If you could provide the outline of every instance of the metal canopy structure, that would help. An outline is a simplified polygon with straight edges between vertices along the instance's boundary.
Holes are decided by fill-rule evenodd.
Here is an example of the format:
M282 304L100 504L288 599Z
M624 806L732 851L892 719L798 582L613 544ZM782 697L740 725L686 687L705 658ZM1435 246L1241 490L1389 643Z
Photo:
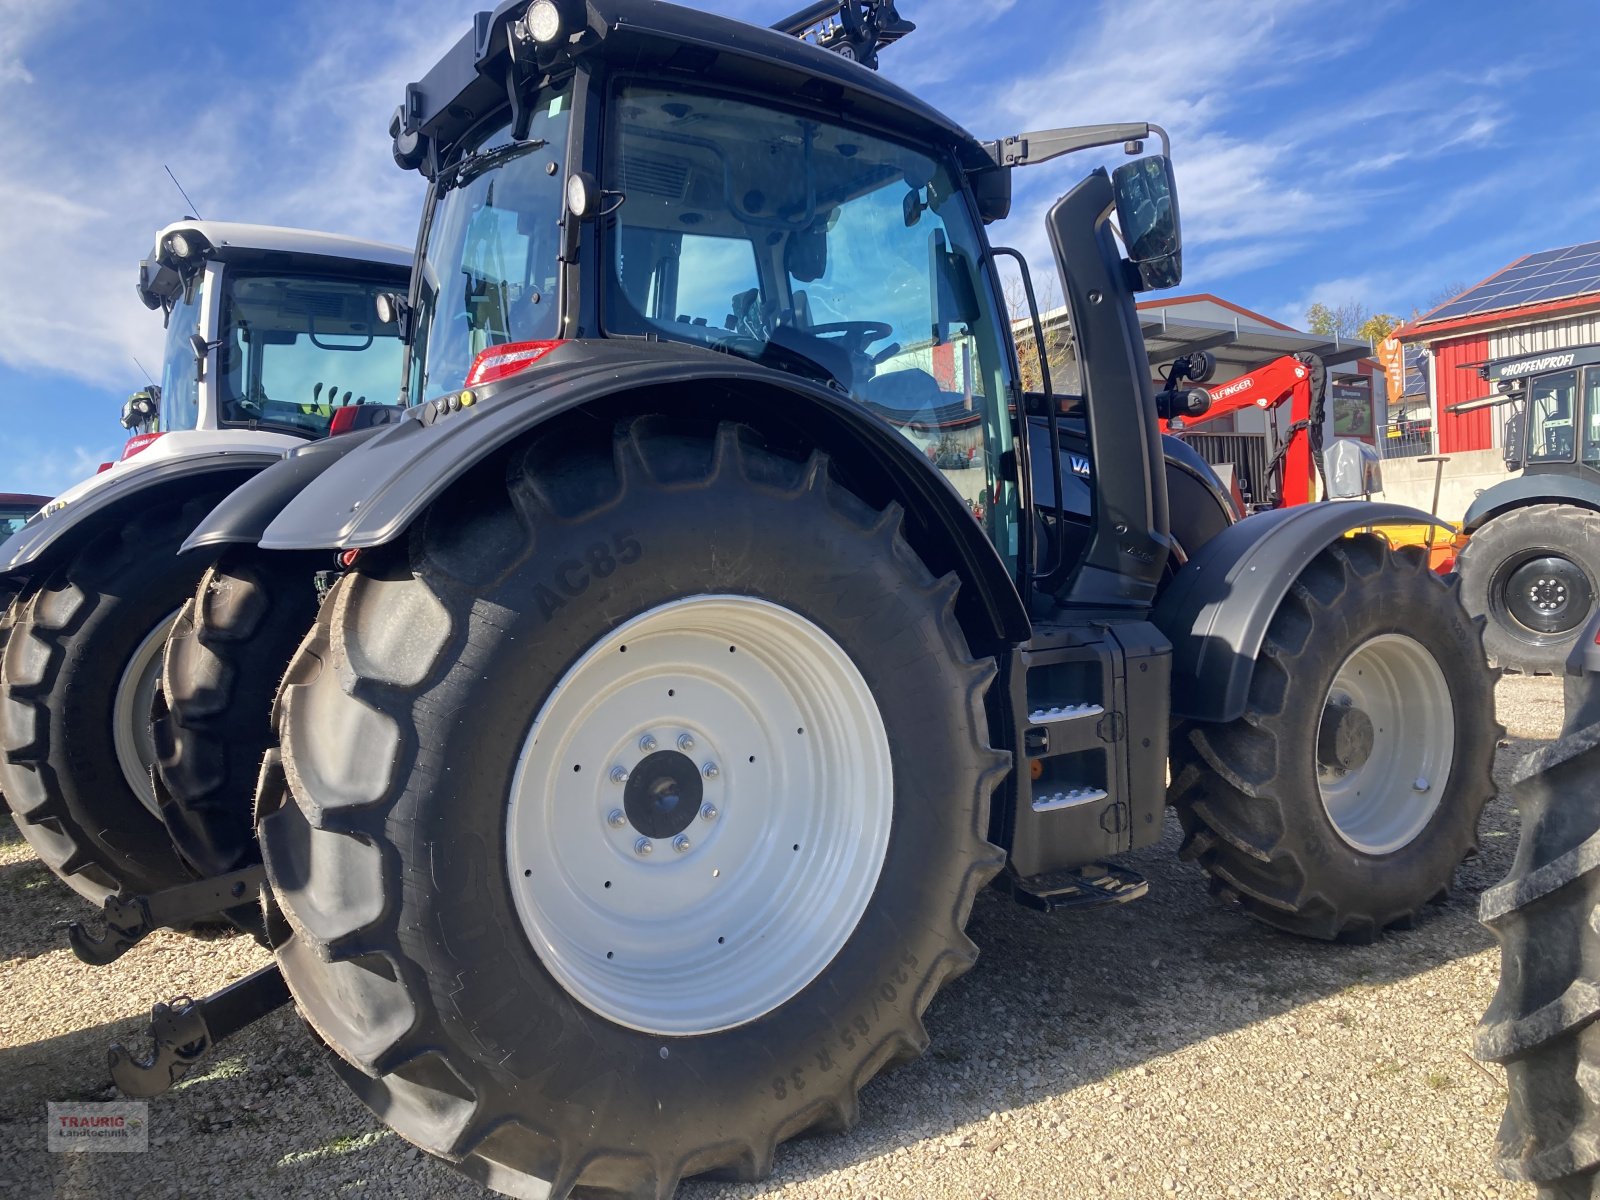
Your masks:
M1253 326L1239 321L1225 323L1173 318L1168 310L1152 309L1140 311L1141 325L1151 365L1160 367L1185 354L1207 349L1218 358L1218 380L1224 380L1254 369L1281 355L1309 352L1320 358L1325 366L1331 367L1374 355L1369 342Z

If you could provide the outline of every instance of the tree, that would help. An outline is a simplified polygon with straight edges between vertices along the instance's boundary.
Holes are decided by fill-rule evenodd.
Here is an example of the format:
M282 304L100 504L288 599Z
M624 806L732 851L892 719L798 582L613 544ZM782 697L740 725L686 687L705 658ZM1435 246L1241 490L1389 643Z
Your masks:
M1359 300L1349 300L1333 308L1321 302L1313 303L1306 311L1306 320L1309 331L1321 336L1364 340L1376 345L1401 323L1400 318L1391 314L1370 312Z
M1042 389L1042 378L1029 317L1030 312L1021 278L1014 275L1005 280L1005 297L1012 321L1014 339L1021 371L1021 381L1025 390L1038 391ZM1073 392L1079 387L1076 364L1071 351L1070 323L1058 316L1055 320L1044 322L1046 357L1051 368L1053 389L1058 393ZM1044 293L1038 296L1041 318L1055 310L1060 303L1054 279L1046 282Z
M1356 336L1358 329L1372 316L1363 304L1355 300L1349 300L1333 308L1321 302L1313 303L1306 311L1307 326L1310 331L1321 336L1351 338Z
M1398 326L1402 323L1400 318L1388 313L1376 313L1369 317L1356 331L1357 336L1375 347L1386 338Z

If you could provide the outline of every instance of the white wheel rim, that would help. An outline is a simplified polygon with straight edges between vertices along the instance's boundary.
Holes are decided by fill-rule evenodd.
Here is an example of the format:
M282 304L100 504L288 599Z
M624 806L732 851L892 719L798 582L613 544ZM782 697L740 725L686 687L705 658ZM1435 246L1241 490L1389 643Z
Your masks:
M876 701L853 661L827 633L799 614L764 600L729 594L680 599L639 615L595 643L561 680L538 712L519 761L509 801L507 846L512 890L525 931L546 968L569 993L604 1018L637 1030L666 1035L705 1034L747 1023L780 1006L818 976L851 936L876 886L889 842L894 784L888 742ZM684 847L671 836L650 836L647 856L636 847L654 820L681 822L690 803ZM678 801L658 818L641 798L654 794Z
M1413 841L1432 820L1448 782L1454 755L1454 707L1447 681L1435 657L1413 637L1388 633L1370 640L1351 653L1339 670L1325 700L1323 730L1327 730L1332 708L1353 708L1370 723L1371 749L1362 761L1330 762L1319 736L1317 774L1322 804L1337 834L1353 848L1374 855L1392 853Z
M128 786L152 815L161 818L150 774L156 759L151 721L155 694L160 674L165 643L178 615L176 611L155 627L137 647L127 663L118 683L113 706L112 738L116 756Z

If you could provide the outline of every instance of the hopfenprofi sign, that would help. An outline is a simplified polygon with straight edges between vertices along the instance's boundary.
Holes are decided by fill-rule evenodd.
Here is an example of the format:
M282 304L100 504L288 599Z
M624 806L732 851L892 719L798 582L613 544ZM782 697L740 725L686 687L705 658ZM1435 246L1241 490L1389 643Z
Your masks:
M1520 379L1586 365L1600 364L1600 344L1548 351L1489 363L1486 377L1491 380Z

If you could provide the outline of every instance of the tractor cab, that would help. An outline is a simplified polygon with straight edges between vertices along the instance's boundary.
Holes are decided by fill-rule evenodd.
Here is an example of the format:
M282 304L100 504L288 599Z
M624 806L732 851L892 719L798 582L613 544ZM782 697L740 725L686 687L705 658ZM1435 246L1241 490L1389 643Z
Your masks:
M865 133L777 95L731 95L692 81L617 73L602 82L573 75L542 91L526 113L502 116L460 139L459 150L436 176L413 298L416 320L408 374L411 400L422 403L514 374L564 339L579 335L640 343L667 343L739 358L822 386L891 425L942 471L1003 553L1017 555L1017 487L1001 470L1012 445L1010 348L965 171L951 148ZM571 143L575 95L586 95L584 121L601 129L606 150L564 181L560 169L584 148ZM563 232L586 246L563 279Z
M433 180L410 297L389 297L409 343L406 377L410 403L458 403L462 388L482 393L576 339L683 348L745 361L821 388L895 430L944 476L1017 579L1067 578L1087 538L1056 539L1062 520L1025 520L1025 404L986 225L1009 210L1011 168L1102 145L1141 153L1150 125L1093 127L983 143L880 77L847 63L839 68L857 114L846 120L830 112L808 75L779 61L793 43L777 39L765 62L723 59L691 79L675 67L684 25L707 20L681 13L644 20L633 9L599 40L560 5L533 5L522 19L493 20L494 48L525 95L521 104L468 103L484 80L453 53L412 90L391 126L396 160ZM1181 246L1170 168L1163 154L1139 158L1100 183L1132 262L1110 240L1087 248L1109 265L1100 287L1086 285L1083 303L1176 282ZM818 5L776 28L860 61L912 28L889 5L865 7L868 31L837 23L854 6ZM1136 527L1148 531L1137 552L1158 580L1166 548L1143 486L1123 471ZM1131 376L1086 387L1116 394L1117 420L1148 440ZM1038 499L1055 517L1087 517L1057 497L1053 470ZM1061 450L1056 411L1038 432Z
M178 452L247 437L277 436L285 449L328 433L339 408L395 403L402 351L398 328L375 317L375 297L408 279L411 255L399 248L313 232L229 223L185 220L160 231L151 257L140 264L138 293L145 306L162 311L165 331L160 383L135 394L125 406L121 422L132 432L124 460L163 439L182 434L163 449Z
M0 543L19 530L48 502L48 497L23 494L0 493Z
M1507 466L1512 470L1523 469L1533 473L1586 473L1600 480L1600 344L1488 363L1483 370L1484 376L1497 385L1502 403L1513 405L1504 427Z

